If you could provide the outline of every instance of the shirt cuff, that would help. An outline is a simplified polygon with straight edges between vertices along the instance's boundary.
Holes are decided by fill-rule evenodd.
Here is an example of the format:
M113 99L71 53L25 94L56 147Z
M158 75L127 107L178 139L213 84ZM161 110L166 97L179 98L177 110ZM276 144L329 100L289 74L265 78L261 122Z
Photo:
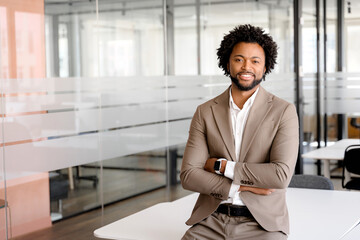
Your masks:
M233 180L234 176L234 174L236 162L231 161L227 161L225 169L224 176L228 178Z
M240 187L241 186L233 183L232 183L230 188L229 195L228 197L230 198L234 198L236 193L237 193Z

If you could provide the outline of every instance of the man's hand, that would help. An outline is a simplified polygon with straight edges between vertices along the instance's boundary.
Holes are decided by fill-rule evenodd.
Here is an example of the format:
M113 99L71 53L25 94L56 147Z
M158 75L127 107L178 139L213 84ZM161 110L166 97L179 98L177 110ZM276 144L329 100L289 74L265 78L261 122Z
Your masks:
M256 194L263 195L269 195L276 190L274 189L270 189L260 188L245 186L241 185L239 189L239 191L249 191Z
M213 173L215 173L214 169L214 165L217 160L217 158L209 158L206 162L204 168L207 171Z

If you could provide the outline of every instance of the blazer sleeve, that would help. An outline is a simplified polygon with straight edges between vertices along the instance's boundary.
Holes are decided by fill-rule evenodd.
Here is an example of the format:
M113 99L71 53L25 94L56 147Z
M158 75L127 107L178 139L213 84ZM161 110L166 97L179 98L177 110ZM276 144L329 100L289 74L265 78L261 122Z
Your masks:
M202 116L201 108L199 105L194 115L190 127L188 140L185 148L180 175L180 177L183 188L189 190L203 194L210 195L216 198L226 200L228 196L232 180L227 178L204 170L205 161L209 158L209 153L207 141L207 131L205 123L204 116Z
M269 154L269 161L265 162L265 159L250 159L256 157L260 158L265 156L254 156L254 154L248 154L245 158L244 162L237 162L235 166L234 177L234 184L246 185L254 187L282 189L288 186L294 171L295 165L297 160L299 140L299 130L298 119L295 107L293 104L288 104L284 110L279 122L279 124L274 137L268 140L272 142ZM256 138L254 141L254 147L262 147L255 144Z

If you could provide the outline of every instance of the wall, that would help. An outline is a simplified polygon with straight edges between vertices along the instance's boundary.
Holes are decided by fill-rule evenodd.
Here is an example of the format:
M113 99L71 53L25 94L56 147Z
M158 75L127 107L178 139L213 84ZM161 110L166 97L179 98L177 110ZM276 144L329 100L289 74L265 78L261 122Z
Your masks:
M45 77L45 50L44 21L44 0L0 0L0 68L1 90L3 93L3 81L6 79L14 79L41 78ZM48 173L38 173L23 177L7 180L11 173L6 172L6 165L10 163L12 159L3 158L4 154L1 154L0 180L0 199L6 199L11 210L11 220L12 237L14 237L51 226L49 200L49 186ZM23 141L11 142L3 142L6 136L14 135L14 132L7 131L6 126L12 124L12 117L7 114L8 109L2 108L9 97L22 97L16 94L2 94L2 106L1 113L5 130L1 130L1 153L4 151L4 147L11 145L20 145L25 143ZM0 211L0 239L6 239L4 211ZM31 158L24 158L23 161L29 161ZM40 93L26 93L29 94L42 94ZM27 115L24 111L21 115ZM27 139L27 141L32 141L32 139ZM11 80L9 84L13 84ZM10 221L6 222L10 225Z

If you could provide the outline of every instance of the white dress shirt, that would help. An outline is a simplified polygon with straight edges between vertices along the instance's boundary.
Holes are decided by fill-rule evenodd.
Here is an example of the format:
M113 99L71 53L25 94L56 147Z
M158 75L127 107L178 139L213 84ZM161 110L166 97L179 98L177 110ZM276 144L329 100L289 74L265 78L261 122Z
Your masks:
M236 161L240 160L239 159L241 148L240 150L241 145L244 127L246 123L248 116L250 110L257 95L259 88L255 91L251 97L247 100L241 109L236 105L233 99L232 94L231 87L230 89L230 97L229 102L231 118L232 126L232 131L235 142L235 147ZM235 205L245 205L240 198L239 190L240 186L236 184L232 183L229 193L229 198L220 203L231 203ZM224 176L228 178L233 180L235 167L236 162L231 161L227 161L226 167L225 169Z

